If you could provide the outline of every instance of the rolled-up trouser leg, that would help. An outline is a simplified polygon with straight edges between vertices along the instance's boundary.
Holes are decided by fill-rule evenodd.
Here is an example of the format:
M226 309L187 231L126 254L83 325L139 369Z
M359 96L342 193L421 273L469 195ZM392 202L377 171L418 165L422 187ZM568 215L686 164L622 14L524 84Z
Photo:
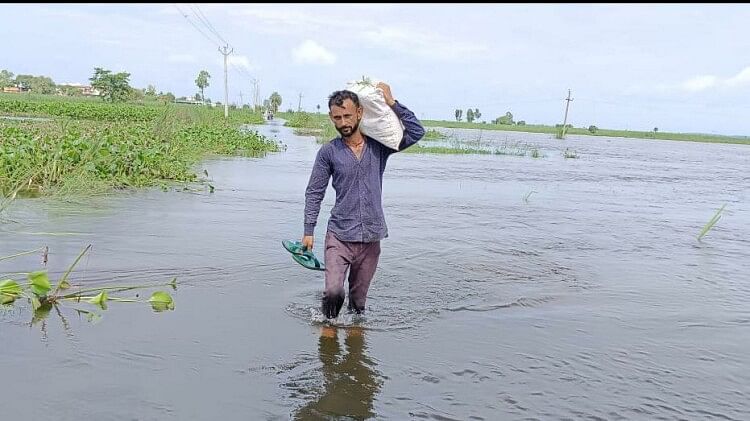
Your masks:
M345 244L341 243L330 231L326 233L325 242L325 250L324 254L325 266L325 289L323 294L321 310L327 318L333 318L337 317L345 299L345 294L344 283L347 269L351 263L349 256L349 251Z
M356 253L353 257L349 275L349 301L348 308L358 313L364 312L368 290L375 273L379 259L380 251L380 241L368 243L358 243L352 244L353 248Z

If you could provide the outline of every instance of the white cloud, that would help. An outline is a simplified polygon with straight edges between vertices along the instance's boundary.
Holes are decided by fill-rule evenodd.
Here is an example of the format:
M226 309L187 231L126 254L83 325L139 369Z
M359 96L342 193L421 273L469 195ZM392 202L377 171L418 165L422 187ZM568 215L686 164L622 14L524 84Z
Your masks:
M750 65L741 71L736 75L726 80L725 84L730 87L736 87L741 86L750 85Z
M712 87L717 85L718 78L714 76L708 75L703 75L692 78L683 83L682 86L683 89L691 92L695 92L704 90Z
M169 54L166 60L171 63L194 63L197 61L196 57L190 54Z
M458 41L431 33L392 27L382 27L364 32L365 39L373 45L401 52L420 55L424 57L446 60L456 60L490 51L485 45Z
M324 47L311 40L306 40L297 47L293 49L292 54L296 63L301 64L307 63L314 64L331 65L336 62L336 56Z
M230 54L227 58L228 65L232 65L236 67L243 68L246 70L255 70L255 65L251 64L249 60L246 56ZM223 58L221 58L222 64L223 66Z

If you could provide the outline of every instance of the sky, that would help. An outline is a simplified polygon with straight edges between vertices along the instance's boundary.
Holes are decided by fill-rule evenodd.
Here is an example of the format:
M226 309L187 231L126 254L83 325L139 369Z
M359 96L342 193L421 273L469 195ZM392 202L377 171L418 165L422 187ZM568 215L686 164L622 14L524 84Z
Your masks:
M390 84L394 97L423 119L455 120L455 109L480 109L480 120L490 121L509 112L529 124L557 124L563 122L569 88L572 94L567 121L577 127L595 125L600 128L705 133L749 136L750 127L750 4L347 4L164 4L0 4L0 36L3 40L0 68L19 74L46 75L58 83L88 83L96 67L131 73L130 85L142 89L150 84L179 96L190 96L199 91L194 82L201 69L211 74L205 97L224 103L224 68L219 46L229 45L228 86L230 103L253 103L256 79L260 102L276 90L282 97L281 110L301 108L306 111L326 111L328 94L363 76Z

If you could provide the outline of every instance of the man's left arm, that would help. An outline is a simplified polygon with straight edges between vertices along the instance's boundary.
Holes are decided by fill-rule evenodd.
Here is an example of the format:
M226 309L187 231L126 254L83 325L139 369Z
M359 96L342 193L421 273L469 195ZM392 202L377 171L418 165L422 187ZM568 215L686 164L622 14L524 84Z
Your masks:
M387 105L393 110L404 126L404 132L403 137L399 145L398 151L388 150L390 153L401 151L417 143L425 134L425 130L413 112L403 105L394 99L389 86L381 81L377 86L382 92Z
M398 148L399 152L417 143L425 134L425 130L413 112L397 101L391 106L391 107L399 118L404 126L404 131L403 138Z

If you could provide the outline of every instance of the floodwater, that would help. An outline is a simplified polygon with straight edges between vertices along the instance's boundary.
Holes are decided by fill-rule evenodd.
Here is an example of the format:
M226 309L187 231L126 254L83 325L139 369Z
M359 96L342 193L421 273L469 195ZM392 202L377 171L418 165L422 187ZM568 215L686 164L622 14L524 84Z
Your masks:
M318 310L323 274L298 266L281 246L281 240L301 238L304 191L318 146L311 137L296 137L277 120L257 129L288 144L288 150L261 158L218 159L203 163L216 190L128 192L78 203L19 198L3 215L0 225L0 257L49 245L49 271L56 280L88 243L94 246L73 271L73 283L108 282L117 285L178 280L174 310L156 313L145 303L110 303L98 322L90 322L66 305L35 324L25 302L0 309L0 419L15 420L402 419L469 420L528 419L750 419L750 146L576 136L557 141L550 135L504 132L446 131L470 143L478 139L490 145L524 144L537 148L543 156L398 154L391 157L384 181L384 205L390 236L383 241L379 268L371 288L366 318L344 315L327 329ZM0 261L0 274L41 269L39 254ZM316 232L315 253L322 255L323 234L335 194L329 187ZM721 219L700 242L695 237L724 203ZM578 159L564 159L564 149L576 152Z

